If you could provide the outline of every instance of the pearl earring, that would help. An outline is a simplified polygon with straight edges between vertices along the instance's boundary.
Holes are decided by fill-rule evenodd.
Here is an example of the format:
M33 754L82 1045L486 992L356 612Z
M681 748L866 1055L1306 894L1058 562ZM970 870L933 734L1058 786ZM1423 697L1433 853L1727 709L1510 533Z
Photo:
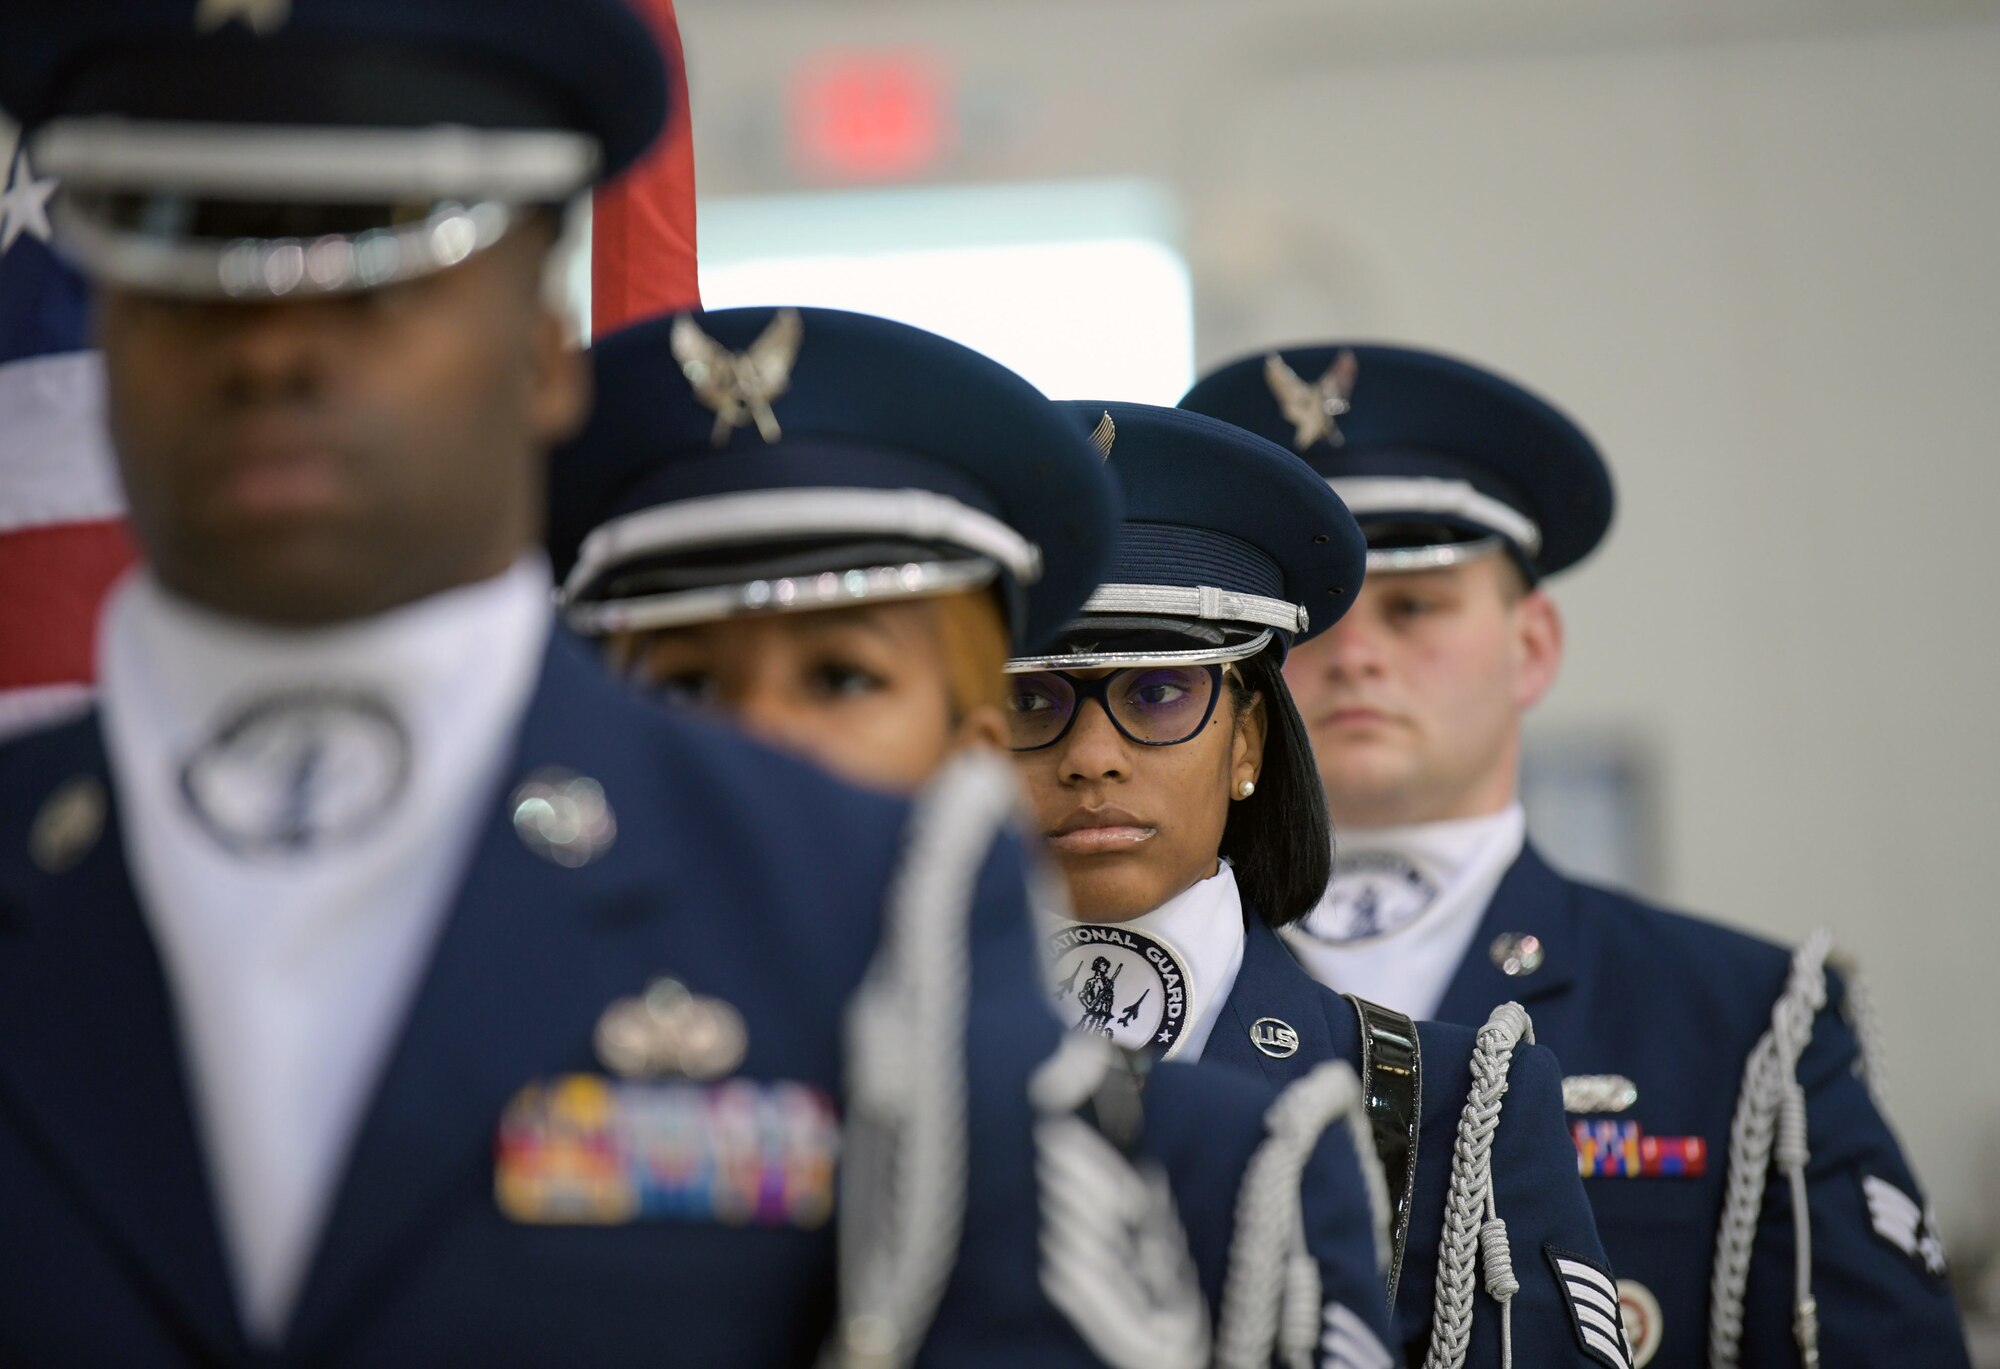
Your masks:
M1256 786L1254 781L1245 780L1238 787L1238 799L1247 799L1255 792Z

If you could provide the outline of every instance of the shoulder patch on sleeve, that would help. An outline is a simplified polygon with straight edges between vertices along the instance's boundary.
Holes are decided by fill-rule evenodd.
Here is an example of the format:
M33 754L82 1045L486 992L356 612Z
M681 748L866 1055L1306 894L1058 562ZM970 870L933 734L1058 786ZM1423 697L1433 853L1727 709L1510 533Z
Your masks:
M1342 1304L1329 1302L1324 1310L1324 1332L1321 1341L1320 1369L1395 1369L1396 1361L1381 1343L1366 1320Z
M1612 1369L1634 1369L1630 1348L1623 1329L1618 1289L1608 1270L1585 1256L1550 1245L1543 1246L1580 1343L1587 1355Z
M1891 1181L1874 1175L1863 1175L1860 1181L1873 1230L1878 1237L1904 1255L1921 1271L1934 1278L1944 1279L1947 1269L1943 1245L1937 1228L1934 1210L1921 1204Z

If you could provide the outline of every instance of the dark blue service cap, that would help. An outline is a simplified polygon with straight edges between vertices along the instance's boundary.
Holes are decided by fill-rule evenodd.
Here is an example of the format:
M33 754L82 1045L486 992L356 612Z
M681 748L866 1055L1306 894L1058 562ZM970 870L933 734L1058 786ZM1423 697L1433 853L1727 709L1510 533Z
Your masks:
M1180 401L1181 408L1223 419L1293 448L1332 484L1368 532L1370 570L1433 569L1504 547L1533 581L1577 563L1599 543L1609 526L1614 505L1610 473L1594 444L1578 425L1542 398L1491 371L1439 354L1405 347L1338 342L1290 347L1240 358L1204 376Z
M995 586L1001 596L1014 652L1040 646L1069 620L1101 578L1118 524L1118 494L1098 451L1055 404L1008 368L957 343L902 323L838 310L746 308L649 320L605 337L591 349L597 400L588 426L551 461L549 545L568 619L585 633L637 631L761 612L810 609Z
M622 0L92 0L88 3L0 0L0 103L28 132L32 164L63 185L54 216L58 243L96 277L169 294L254 299L336 293L379 286L449 267L498 240L527 206L561 204L638 159L661 130L667 111L667 73L655 38Z
M1131 403L1066 402L1060 406L1103 450L1124 494L1126 512L1108 572L1078 618L1051 652L1009 663L1012 670L1237 660L1274 647L1281 658L1290 645L1324 631L1346 612L1363 580L1365 544L1356 523L1330 486L1293 453L1238 427L1183 410Z

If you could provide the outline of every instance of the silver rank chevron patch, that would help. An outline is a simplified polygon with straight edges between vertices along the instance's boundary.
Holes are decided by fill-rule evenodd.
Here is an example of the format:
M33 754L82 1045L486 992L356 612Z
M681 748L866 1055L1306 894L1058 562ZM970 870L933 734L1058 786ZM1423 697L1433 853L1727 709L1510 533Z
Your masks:
M765 444L776 443L783 435L771 404L788 389L803 337L803 320L795 308L779 309L761 334L742 353L734 353L704 331L687 313L675 318L670 335L671 350L698 401L717 415L711 439L717 448L726 444L733 429L755 424Z
M1358 359L1353 351L1342 348L1324 374L1316 382L1308 383L1293 370L1279 353L1273 352L1266 357L1265 378L1284 418L1295 426L1293 445L1300 453L1322 440L1337 448L1345 443L1336 420L1350 411L1352 390L1358 377Z
M1864 1175L1861 1183L1872 1226L1878 1236L1901 1252L1923 1271L1934 1278L1943 1278L1948 1270L1943 1245L1937 1229L1934 1211L1922 1206L1894 1183L1874 1175Z
M1631 1349L1623 1328L1618 1289L1608 1272L1584 1256L1548 1244L1543 1250L1553 1269L1577 1337L1587 1355L1612 1369L1634 1369Z
M1319 1369L1395 1369L1396 1362L1364 1320L1342 1304L1329 1303L1324 1310L1324 1332L1319 1347L1324 1352Z
M1071 1114L1038 1120L1034 1129L1043 1205L1041 1286L1094 1352L1113 1369L1197 1369L1208 1362L1210 1333L1206 1306L1176 1207L1164 1174L1152 1166L1136 1166L1090 1124Z

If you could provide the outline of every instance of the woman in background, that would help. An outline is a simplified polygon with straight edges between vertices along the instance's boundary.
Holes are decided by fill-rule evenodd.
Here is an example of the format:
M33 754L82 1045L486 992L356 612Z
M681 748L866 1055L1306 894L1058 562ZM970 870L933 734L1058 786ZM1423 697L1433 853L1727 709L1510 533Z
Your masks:
M1601 1319L1622 1352L1615 1287L1601 1251L1562 1111L1559 1066L1506 1009L1482 1032L1410 1019L1320 986L1293 959L1276 932L1315 907L1330 879L1333 837L1312 751L1280 671L1288 648L1335 623L1360 587L1365 549L1358 526L1329 486L1293 454L1243 430L1188 412L1137 404L1064 405L1105 446L1126 498L1126 519L1106 581L1055 644L1012 663L1010 743L1047 845L1065 878L1074 915L1043 927L1053 1000L1073 1026L1170 1059L1220 1062L1283 1086L1327 1060L1344 1060L1361 1071L1396 1212L1389 1286L1406 1355L1457 1364L1523 1364L1603 1364L1582 1328Z
M669 707L706 711L862 784L915 791L959 750L1007 745L1005 661L1056 636L1099 581L1117 530L1117 496L1099 449L1027 381L972 351L908 326L833 310L734 310L649 322L603 339L592 351L598 402L590 428L552 463L550 544L568 622L601 642L612 670ZM1243 1363L1240 1308L1279 1292L1253 1281L1225 1296L1227 1276L1249 1237L1237 1225L1238 1196L1275 1090L1224 1070L1151 1068L1146 1056L1106 1052L1088 1090L1062 1092L1076 1065L1073 1051L1055 1053L1041 1080L1052 1125L1040 1134L1071 1148L1033 1157L1044 1182L1044 1285L1090 1347L1112 1365L1156 1366ZM1298 1207L1323 1304L1307 1321L1340 1326L1344 1344L1371 1364L1387 1326L1369 1204L1350 1137L1334 1130L1312 1143ZM1032 1021L984 1023L986 1031L1045 1030L1052 1024L1035 1008ZM1161 1253L1184 1241L1185 1282ZM1121 1197L1152 1191L1161 1201L1121 1209ZM1063 1126L1080 1116L1091 1123L1088 1142Z

